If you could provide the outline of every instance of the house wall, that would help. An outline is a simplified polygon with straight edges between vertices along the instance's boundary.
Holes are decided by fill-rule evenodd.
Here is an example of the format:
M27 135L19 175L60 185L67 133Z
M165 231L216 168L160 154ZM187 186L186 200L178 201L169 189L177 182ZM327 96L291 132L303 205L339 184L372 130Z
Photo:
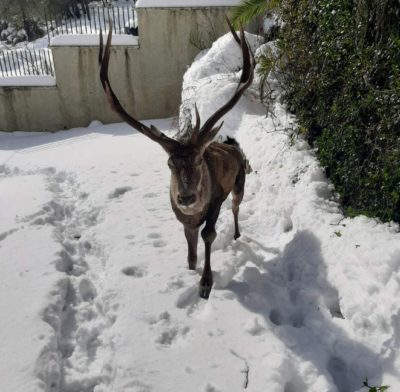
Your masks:
M224 15L229 13L230 7L205 7L203 8L137 8L139 31L139 41L131 45L113 45L110 63L110 81L121 102L130 114L139 119L162 118L176 115L180 104L182 81L183 75L201 48L210 46L214 40L228 31ZM53 55L56 77L56 85L31 87L17 86L0 87L0 131L52 131L88 125L92 120L99 120L105 123L119 122L119 118L109 109L99 80L98 51L97 37L91 46L59 45L55 42L51 47Z

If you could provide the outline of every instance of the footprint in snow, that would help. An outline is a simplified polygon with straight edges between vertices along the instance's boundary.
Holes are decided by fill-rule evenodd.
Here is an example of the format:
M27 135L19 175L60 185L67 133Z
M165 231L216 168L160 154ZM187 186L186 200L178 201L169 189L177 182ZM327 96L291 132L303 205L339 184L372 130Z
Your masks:
M132 189L132 187L128 186L123 186L115 189L115 190L108 195L109 199L114 199L118 198L122 196L129 191L133 190Z
M161 293L165 293L173 291L180 289L184 287L185 283L181 278L178 278L174 277L167 283L166 288L160 290L159 292Z
M199 300L198 289L197 287L189 287L189 288L184 291L184 292L180 294L176 303L177 308L182 309L187 307L191 305L192 306L196 304Z
M141 278L148 274L145 268L136 266L130 266L122 269L122 273L128 276L136 278Z
M348 378L348 371L346 363L342 359L338 357L331 357L327 364L327 369L331 376L339 392L345 392L351 390L350 384Z
M295 328L301 328L304 324L304 318L303 314L299 313L291 315L288 319L284 318L279 310L275 309L272 309L269 314L269 318L272 323L277 326L287 325L291 325Z
M79 292L82 299L82 300L87 302L92 300L97 296L97 292L95 287L91 281L85 278L80 281L79 286Z
M144 194L144 197L147 198L154 198L158 196L157 193L151 192Z
M170 313L168 311L164 311L157 316L159 317L152 316L148 319L148 323L151 325L154 325L160 323L169 324L171 317Z
M157 241L153 241L153 246L157 248L161 248L166 246L166 243L164 241L160 240L155 240Z
M181 327L177 326L173 326L163 330L159 335L156 340L156 344L157 343L163 346L169 346L174 343L174 342L180 338L185 338L189 332L191 327L187 326Z
M161 238L161 234L157 233L153 232L155 233L152 233L148 234L148 238L154 239L158 239Z
M0 241L2 241L8 237L10 235L19 230L17 229L13 229L9 230L0 234Z
M211 384L207 384L204 389L203 391L206 392L219 392L221 391L212 385Z
M339 301L338 299L337 301L330 305L328 308L332 317L335 318L339 318L344 319L344 317L342 313Z

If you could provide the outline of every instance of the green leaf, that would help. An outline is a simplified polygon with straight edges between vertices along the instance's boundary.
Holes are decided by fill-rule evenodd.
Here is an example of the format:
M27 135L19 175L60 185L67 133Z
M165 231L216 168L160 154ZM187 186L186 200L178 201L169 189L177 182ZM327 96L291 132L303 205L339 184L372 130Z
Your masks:
M279 4L279 0L244 0L243 3L234 8L233 11L232 21L235 28L237 28L241 25L245 25L255 18L256 16L264 14L268 11L276 8Z

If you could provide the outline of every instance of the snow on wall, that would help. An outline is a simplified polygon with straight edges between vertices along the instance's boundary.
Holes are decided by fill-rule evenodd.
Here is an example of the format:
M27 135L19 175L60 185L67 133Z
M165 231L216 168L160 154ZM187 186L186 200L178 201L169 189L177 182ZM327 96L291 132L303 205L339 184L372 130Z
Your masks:
M19 87L24 86L28 87L39 86L56 86L56 78L51 76L43 75L33 75L29 76L18 76L12 77L0 78L0 87Z
M61 35L53 37L50 42L50 46L99 46L99 39L98 35L88 34L80 34L78 35ZM112 40L112 45L117 46L138 46L138 37L130 35L124 34L120 34L118 35L113 35ZM104 36L104 41L105 43L108 37Z
M158 8L181 7L214 7L223 6L230 7L239 5L241 2L241 0L138 0L135 8Z

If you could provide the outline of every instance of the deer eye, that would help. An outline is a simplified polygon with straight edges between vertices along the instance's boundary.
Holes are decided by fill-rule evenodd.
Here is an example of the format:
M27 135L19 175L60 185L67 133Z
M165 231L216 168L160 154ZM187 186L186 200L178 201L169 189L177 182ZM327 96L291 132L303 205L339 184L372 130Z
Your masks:
M169 158L167 163L169 168L172 169L173 169L174 165L171 159L170 160Z

